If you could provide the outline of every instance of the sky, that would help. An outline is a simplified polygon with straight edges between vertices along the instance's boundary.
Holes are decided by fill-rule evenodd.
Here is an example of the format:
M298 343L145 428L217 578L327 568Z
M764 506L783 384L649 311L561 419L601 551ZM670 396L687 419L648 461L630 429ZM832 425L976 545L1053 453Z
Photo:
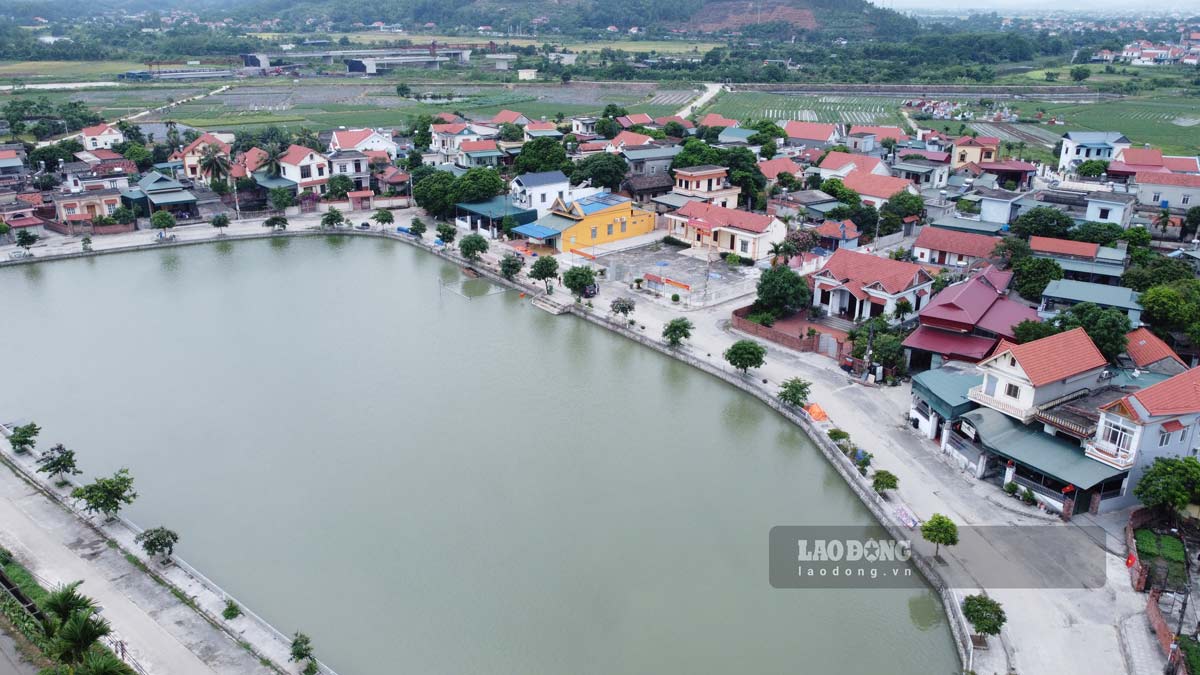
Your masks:
M1002 12L1038 9L1073 10L1123 10L1131 14L1136 13L1131 8L1136 7L1136 12L1152 11L1170 11L1174 10L1198 12L1195 1L1165 0L1140 0L1132 5L1126 0L1057 0L1050 6L1043 0L986 0L982 2L935 0L873 0L875 4L895 9L951 9L955 7L983 12L992 11Z

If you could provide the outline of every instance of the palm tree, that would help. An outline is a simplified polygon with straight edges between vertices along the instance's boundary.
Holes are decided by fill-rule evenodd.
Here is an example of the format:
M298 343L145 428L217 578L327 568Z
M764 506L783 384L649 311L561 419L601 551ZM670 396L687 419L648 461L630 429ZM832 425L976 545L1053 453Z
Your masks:
M219 145L209 144L203 150L198 162L201 172L208 177L210 183L224 181L230 176L231 164L229 157Z
M1023 158L1024 152L1026 148L1026 142L1022 140L1017 142L1018 158L1019 159Z
M286 152L282 145L275 143L271 143L263 148L266 155L261 166L266 169L271 177L278 177L281 172L281 161Z
M74 675L134 675L134 671L117 657L108 651L92 651L85 655L81 664L75 670Z
M1003 141L1002 145L1006 153L1011 157L1016 146L1015 142L1009 141Z
M297 133L295 137L295 144L304 146L314 150L321 150L321 144L317 134L311 129L303 126Z
M167 143L173 151L178 149L181 144L181 138L177 127L177 123L173 120L169 120L165 122L166 130L166 139Z
M76 612L96 609L95 601L81 594L77 590L83 581L76 581L69 584L61 585L52 590L40 603L50 625L44 626L45 633L52 636L56 631L57 627L65 623Z
M1159 228L1164 234L1169 226L1172 225L1173 217L1169 209L1162 209L1160 213L1154 219L1153 224Z
M97 641L111 632L111 628L106 620L95 615L95 608L73 612L59 627L49 645L48 652L54 658L68 665L79 664Z
M784 265L788 264L791 257L798 253L798 248L796 244L788 239L783 241L771 244L770 251L772 255L772 266L776 265L780 257Z
M772 267L776 266L779 260L784 254L783 242L773 242L770 247L770 253L772 257L771 263Z

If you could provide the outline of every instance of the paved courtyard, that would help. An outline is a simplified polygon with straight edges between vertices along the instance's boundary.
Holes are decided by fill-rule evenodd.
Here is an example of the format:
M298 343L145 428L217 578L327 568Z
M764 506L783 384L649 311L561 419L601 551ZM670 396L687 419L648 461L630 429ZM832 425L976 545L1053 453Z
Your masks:
M648 274L657 276L680 284L665 283L658 285L648 281L645 287L660 291L667 298L676 293L681 296L681 302L690 307L705 306L754 292L760 270L754 267L740 265L732 267L716 257L709 263L701 256L687 253L690 249L683 249L657 242L643 246L599 255L596 262L607 268L607 280L627 284L638 278L646 279Z

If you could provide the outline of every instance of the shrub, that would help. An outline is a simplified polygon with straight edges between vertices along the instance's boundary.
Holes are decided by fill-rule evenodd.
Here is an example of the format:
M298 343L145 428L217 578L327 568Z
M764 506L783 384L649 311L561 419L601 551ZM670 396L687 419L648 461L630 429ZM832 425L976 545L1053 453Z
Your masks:
M672 294L671 298L672 302L676 303L680 301L680 295L676 293L677 294Z
M877 470L873 477L872 486L875 491L881 493L887 490L895 490L898 486L898 478L893 474L886 470Z
M978 634L995 636L999 634L1006 620L1006 616L1000 604L996 601L984 595L971 595L963 599L963 614Z
M662 243L670 246L681 247L689 247L689 244L670 235L666 235L662 240Z
M1182 542L1174 536L1165 535L1160 537L1158 541L1159 547L1159 552L1162 557L1171 562L1176 562L1183 563L1186 559L1186 552Z
M1160 553L1158 536L1151 530L1143 528L1135 531L1135 539L1138 555L1143 558L1153 558L1158 557Z
M835 442L839 442L850 438L849 433L835 427L827 432L828 437Z
M223 618L229 621L231 621L242 615L242 611L236 602L230 599L227 599L222 614Z
M735 253L730 253L726 255L724 260L727 265L731 266L738 266L742 264L742 258Z
M776 319L776 317L774 313L770 311L758 311L747 316L747 320L753 323L768 327L773 325Z
M1037 501L1035 496L1032 490L1028 488L1024 488L1024 489L1021 493L1021 498L1025 503L1029 505L1033 505Z
M1007 494L1011 496L1016 494L1019 488L1018 484L1014 482L1010 481L1004 485L1004 490Z

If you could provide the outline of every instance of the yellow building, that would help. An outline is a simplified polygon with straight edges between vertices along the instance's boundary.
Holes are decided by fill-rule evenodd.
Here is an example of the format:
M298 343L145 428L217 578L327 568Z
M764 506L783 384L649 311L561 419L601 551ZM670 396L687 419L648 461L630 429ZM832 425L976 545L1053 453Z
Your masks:
M517 227L513 231L538 243L543 243L562 252L577 250L586 254L591 247L649 233L655 228L655 213L634 207L630 198L607 192L601 192L569 203L557 198L548 214L531 223Z
M970 163L978 164L998 161L1000 144L1000 139L996 137L980 136L975 137L965 136L955 141L954 146L952 167L956 169ZM902 150L897 151L902 155Z

